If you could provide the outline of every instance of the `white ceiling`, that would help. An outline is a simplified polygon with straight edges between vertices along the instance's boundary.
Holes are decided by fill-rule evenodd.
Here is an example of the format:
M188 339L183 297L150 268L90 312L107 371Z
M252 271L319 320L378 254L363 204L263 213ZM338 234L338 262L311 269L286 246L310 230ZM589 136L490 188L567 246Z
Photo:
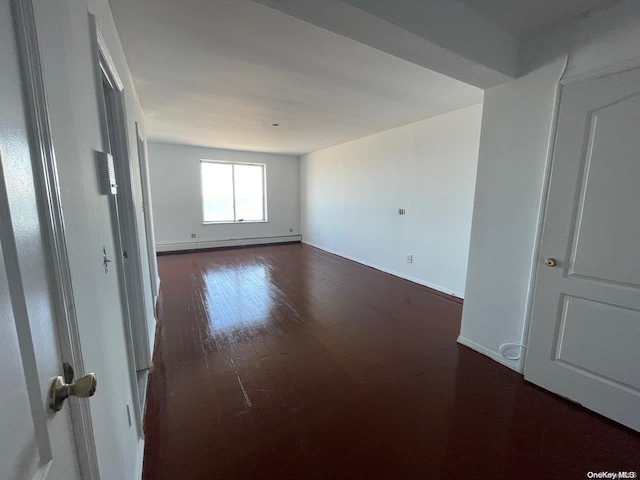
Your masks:
M614 3L617 0L456 0L472 9L479 15L492 22L505 31L518 38L523 39L537 32L553 26L571 18L595 9Z
M248 0L110 0L116 23L139 97L146 114L147 133L150 140L235 149L294 154L306 153L482 102L481 90Z
M223 148L293 154L302 154L482 102L482 90L250 0L109 0L139 97L147 117L147 133L150 140ZM456 0L501 29L520 39L585 12L611 4L615 0ZM414 38L402 36L401 43ZM400 34L385 32L385 36Z

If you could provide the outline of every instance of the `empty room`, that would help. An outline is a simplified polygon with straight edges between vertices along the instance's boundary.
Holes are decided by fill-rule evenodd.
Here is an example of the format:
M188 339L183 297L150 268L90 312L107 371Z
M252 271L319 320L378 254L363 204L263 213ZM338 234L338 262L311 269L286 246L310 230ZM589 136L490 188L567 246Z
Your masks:
M238 479L447 479L637 478L640 465L640 4L637 0L101 0L0 0L0 100L0 285L2 380L0 434L0 479L95 480Z

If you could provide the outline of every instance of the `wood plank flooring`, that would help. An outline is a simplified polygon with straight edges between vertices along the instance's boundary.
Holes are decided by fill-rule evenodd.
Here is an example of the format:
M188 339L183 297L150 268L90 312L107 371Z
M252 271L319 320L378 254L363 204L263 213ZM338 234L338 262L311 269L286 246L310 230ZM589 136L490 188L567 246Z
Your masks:
M462 305L421 286L304 245L296 244L168 255L159 257L161 284L158 337L150 383L146 420L145 479L408 479L469 478L506 479L587 478L588 471L640 471L640 435L525 382L520 375L457 343Z

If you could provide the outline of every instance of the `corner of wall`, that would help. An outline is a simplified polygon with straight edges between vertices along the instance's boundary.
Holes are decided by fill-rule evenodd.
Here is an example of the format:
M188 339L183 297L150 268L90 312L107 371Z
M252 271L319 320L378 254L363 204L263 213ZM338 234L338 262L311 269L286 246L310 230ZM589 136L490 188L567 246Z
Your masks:
M458 343L486 356L499 363L517 372L521 373L521 359L515 360L506 358L498 353L468 339L461 335L457 339Z

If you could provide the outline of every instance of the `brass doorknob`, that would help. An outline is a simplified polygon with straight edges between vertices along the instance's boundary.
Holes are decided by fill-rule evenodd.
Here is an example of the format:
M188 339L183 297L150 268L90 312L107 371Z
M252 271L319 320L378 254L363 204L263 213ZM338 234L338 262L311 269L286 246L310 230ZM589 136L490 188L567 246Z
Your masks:
M545 260L546 265L550 267L554 267L557 266L558 261L554 258L550 257Z
M71 396L80 397L90 397L94 395L97 387L97 379L94 373L89 373L73 383L65 383L63 376L56 377L52 383L49 398L49 404L51 409L57 412L61 410L65 400Z

